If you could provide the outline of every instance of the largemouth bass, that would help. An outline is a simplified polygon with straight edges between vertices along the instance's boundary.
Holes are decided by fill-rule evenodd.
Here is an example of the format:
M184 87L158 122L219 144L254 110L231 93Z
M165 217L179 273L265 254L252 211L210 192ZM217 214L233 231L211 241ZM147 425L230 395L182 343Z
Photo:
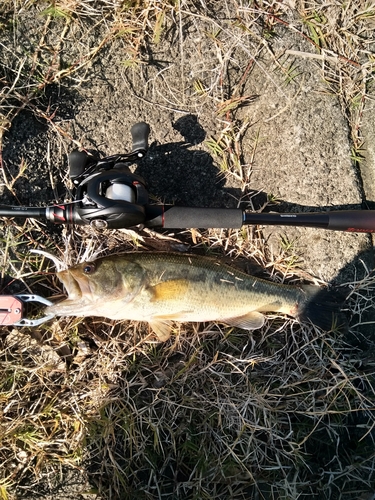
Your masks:
M316 325L328 330L343 321L338 305L326 303L320 287L309 285L298 286L279 284L254 277L210 258L183 254L149 253L136 252L100 258L92 262L84 262L57 273L68 294L68 298L47 308L46 312L61 316L98 316L116 320L126 320L147 321L159 339L165 341L170 335L173 322L218 322L248 330L258 329L265 323L264 312L282 313L297 318L302 321L310 321Z

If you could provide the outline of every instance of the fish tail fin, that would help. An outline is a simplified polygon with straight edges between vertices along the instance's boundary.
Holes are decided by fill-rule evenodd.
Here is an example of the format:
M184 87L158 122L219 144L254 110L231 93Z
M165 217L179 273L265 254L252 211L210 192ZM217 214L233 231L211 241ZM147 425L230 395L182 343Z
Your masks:
M332 289L324 289L311 285L304 285L300 287L304 294L304 297L298 308L298 319L302 321L311 323L326 331L335 331L346 332L348 329L348 321L346 316L342 309L345 298L339 291Z

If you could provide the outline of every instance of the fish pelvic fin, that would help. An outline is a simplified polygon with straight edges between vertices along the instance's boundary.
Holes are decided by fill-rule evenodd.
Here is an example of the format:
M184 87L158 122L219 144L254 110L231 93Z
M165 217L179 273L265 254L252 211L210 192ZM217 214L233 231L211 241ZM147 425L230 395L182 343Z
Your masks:
M172 326L172 321L155 319L151 321L150 320L149 325L150 327L156 335L158 339L162 342L166 341L170 338L171 334Z
M253 330L261 328L264 325L265 319L264 315L261 313L256 311L252 311L242 316L230 318L223 320L223 323L239 328L247 330Z
M324 289L311 285L304 285L300 287L304 294L304 298L298 306L297 316L300 321L305 322L309 322L325 331L339 331L345 333L348 329L348 321L346 316L342 309L343 304L345 299L341 293L333 289Z

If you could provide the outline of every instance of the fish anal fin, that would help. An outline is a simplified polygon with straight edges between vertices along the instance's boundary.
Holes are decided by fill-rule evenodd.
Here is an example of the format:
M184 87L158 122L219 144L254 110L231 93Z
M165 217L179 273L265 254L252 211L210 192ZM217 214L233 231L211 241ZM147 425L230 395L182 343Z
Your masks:
M247 330L253 330L261 328L264 325L265 319L264 315L261 312L253 311L238 317L234 317L223 320L223 322L231 326L232 326Z
M156 335L161 342L165 342L166 341L170 338L172 326L172 321L164 320L158 320L155 319L149 322L150 327Z
M163 282L159 283L152 287L153 292L153 296L152 300L155 301L167 300L176 299L176 297L183 295L187 292L189 285L189 281L185 279L176 279L174 280L170 280Z

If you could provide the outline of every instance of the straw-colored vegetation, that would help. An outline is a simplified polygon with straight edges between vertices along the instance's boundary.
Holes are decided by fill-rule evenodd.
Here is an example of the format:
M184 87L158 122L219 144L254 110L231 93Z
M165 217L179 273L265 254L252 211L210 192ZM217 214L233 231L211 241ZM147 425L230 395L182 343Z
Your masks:
M375 280L369 269L365 279L345 284L346 306L351 322L351 335L322 331L283 317L270 316L264 328L249 335L243 331L214 324L176 326L172 340L160 345L143 324L93 319L57 319L36 329L5 327L0 332L0 499L37 498L75 469L80 477L87 477L91 486L81 486L89 498L118 499L373 499L375 479L374 344L363 332L371 330L371 311L374 307ZM270 51L273 38L291 30L311 44L310 56L319 60L326 91L338 95L350 126L354 160L361 161L361 118L363 107L373 89L375 8L368 1L271 1L109 0L3 0L0 6L0 142L16 118L27 110L47 125L63 155L82 141L64 121L54 122L54 103L44 97L52 85L68 86L78 92L81 84L89 78L92 65L120 37L128 51L122 61L129 71L139 71L147 64L143 48L162 44L171 25L181 26L182 19L202 24L202 34L217 46L217 68L204 80L196 79L184 98L201 99L203 104L216 109L221 132L205 144L217 162L218 169L241 189L246 198L259 135L253 127L253 152L247 152L246 164L240 142L250 123L236 119L238 111L257 97L241 94L241 81L228 95L227 68L232 48L239 44L256 59L258 46ZM86 228L64 229L62 233L51 233L43 222L2 219L0 254L2 287L6 292L29 291L48 297L62 293L51 261L28 250L38 248L49 252L70 264L102 248L105 253L139 248L152 251L154 235L123 230L93 234ZM308 279L299 269L292 242L284 241L281 255L272 255L262 237L261 228L248 227L238 231L186 231L173 237L191 245L191 250L236 259L238 265L256 261L274 281L298 282ZM25 160L17 169L1 166L1 187L4 198L17 200L17 180L28 178L31 167ZM30 34L30 46L18 45L18 28L33 16L43 20L44 29ZM289 85L298 75L297 69L275 60ZM57 175L69 194L71 186L62 167ZM219 3L228 20L216 20L212 13ZM184 47L180 37L180 58L183 67ZM53 174L47 173L48 182L57 182ZM71 497L78 498L76 485Z

